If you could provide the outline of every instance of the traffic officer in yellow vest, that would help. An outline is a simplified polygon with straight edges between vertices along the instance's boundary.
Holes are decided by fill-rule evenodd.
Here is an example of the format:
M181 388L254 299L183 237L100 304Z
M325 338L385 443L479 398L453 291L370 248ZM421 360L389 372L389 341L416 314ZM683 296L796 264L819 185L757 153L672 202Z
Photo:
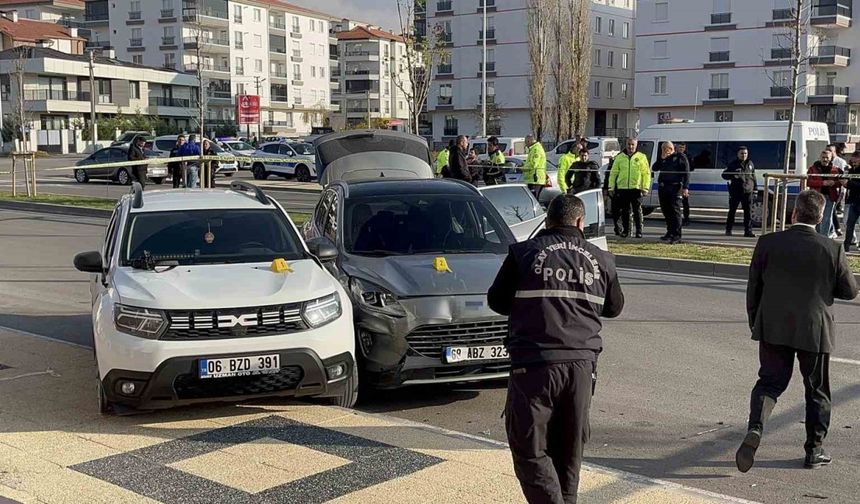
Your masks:
M526 146L528 150L527 158L522 169L523 176L523 180L534 195L539 199L541 193L546 184L546 153L541 143L537 141L533 135L528 135L525 140Z
M568 150L559 159L557 175L557 184L562 194L566 194L568 192L567 179L567 174L572 165L580 160L579 156L577 155L579 144L579 142L573 142L567 145Z
M455 144L453 139L449 141L449 142L447 147L438 153L438 155L436 159L435 170L437 177L441 177L444 167L448 165L449 157L451 148Z
M489 167L485 167L483 175L484 181L488 185L499 185L505 182L504 170L503 166L506 164L506 159L500 148L498 138L492 135L487 141L489 158Z
M622 219L622 228L621 237L625 238L630 235L630 216L631 210L636 228L635 238L642 238L643 217L641 203L642 198L648 194L651 186L651 171L648 158L643 153L637 152L638 140L634 138L626 138L625 149L615 157L610 168L609 183L609 193L613 200L613 217Z

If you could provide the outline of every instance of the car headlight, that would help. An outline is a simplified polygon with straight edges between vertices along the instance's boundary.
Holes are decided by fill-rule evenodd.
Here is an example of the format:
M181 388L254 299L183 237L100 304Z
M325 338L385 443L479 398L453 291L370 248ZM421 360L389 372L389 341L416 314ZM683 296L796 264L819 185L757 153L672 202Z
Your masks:
M330 295L307 302L304 305L302 314L305 321L310 327L315 328L322 326L338 318L343 313L338 293L335 293Z
M159 310L144 308L140 308L117 304L114 309L114 320L116 328L120 331L138 337L149 339L158 339L166 329L168 324L163 312Z
M356 302L370 310L380 312L389 315L399 317L406 315L406 311L398 301L395 295L380 287L373 284L356 278L352 278L349 283L351 291Z

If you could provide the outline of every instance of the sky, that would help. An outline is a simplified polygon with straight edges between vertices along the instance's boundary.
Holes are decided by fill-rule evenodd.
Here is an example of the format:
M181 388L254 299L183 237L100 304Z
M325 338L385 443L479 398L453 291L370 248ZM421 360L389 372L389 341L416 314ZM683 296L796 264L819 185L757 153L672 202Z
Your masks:
M287 0L288 2L319 11L380 26L389 30L394 30L399 24L396 11L396 0Z

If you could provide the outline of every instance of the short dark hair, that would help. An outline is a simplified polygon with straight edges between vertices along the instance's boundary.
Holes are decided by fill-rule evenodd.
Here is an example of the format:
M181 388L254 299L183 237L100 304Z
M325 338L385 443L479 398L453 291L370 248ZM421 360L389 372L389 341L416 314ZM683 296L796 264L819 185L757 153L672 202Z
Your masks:
M686 142L680 141L675 143L676 146L686 146Z
M455 143L458 144L459 144L461 140L468 140L468 137L465 135L460 135L456 137Z
M744 150L749 151L749 150L746 145L742 145L738 147L738 152L742 151Z
M555 197L551 202L547 211L547 227L563 226L568 227L576 226L578 220L585 217L585 206L582 200L574 195L562 194Z
M492 136L487 139L488 144L493 145L495 146L499 144L498 138L496 136Z
M581 148L579 151L580 154L589 154L589 149L584 147L585 148Z
M455 146L455 139L450 139L448 143L448 146L449 148Z
M821 222L825 208L825 198L821 193L815 190L804 190L797 196L794 209L796 221L803 224L816 225Z

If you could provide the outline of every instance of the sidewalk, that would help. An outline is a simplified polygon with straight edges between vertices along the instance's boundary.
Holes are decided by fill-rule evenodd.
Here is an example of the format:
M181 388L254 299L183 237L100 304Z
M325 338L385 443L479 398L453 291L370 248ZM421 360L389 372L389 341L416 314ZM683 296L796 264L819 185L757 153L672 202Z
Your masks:
M464 503L523 502L506 447L498 443L395 419L336 408L280 400L236 405L217 405L179 409L126 417L101 417L96 410L95 375L91 350L0 329L0 468L0 503L174 503L336 502L341 503ZM671 503L740 502L628 475L590 467L583 472L580 502Z

